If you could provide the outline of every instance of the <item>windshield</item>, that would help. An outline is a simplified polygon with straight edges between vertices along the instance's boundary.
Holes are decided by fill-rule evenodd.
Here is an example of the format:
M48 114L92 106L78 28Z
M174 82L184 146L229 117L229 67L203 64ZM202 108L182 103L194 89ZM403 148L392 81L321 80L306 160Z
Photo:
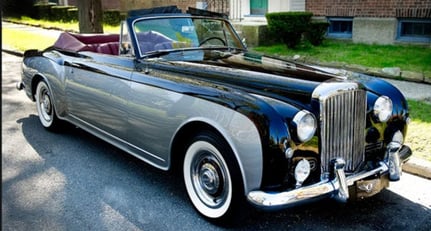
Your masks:
M141 56L145 56L158 51L172 51L179 50L183 51L187 50L194 51L199 50L199 48L205 49L212 48L239 49L245 49L242 43L238 38L232 27L228 22L221 19L205 18L177 17L171 17L167 18L160 18L146 19L138 21L133 25Z

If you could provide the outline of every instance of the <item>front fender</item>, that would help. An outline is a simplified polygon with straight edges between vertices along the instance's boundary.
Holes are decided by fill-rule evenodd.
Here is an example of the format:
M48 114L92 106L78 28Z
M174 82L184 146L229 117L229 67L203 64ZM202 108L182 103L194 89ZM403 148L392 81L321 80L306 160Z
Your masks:
M259 132L253 121L244 115L231 109L199 99L193 99L194 108L207 108L211 105L212 110L198 111L189 111L190 117L181 124L175 133L171 142L170 148L172 155L176 152L177 144L184 142L185 134L193 133L200 129L202 124L215 130L227 141L233 152L238 163L244 184L244 190L246 194L251 191L260 188L263 171L263 155L262 144ZM172 156L169 159L169 164L172 168L175 163L170 163L176 159Z

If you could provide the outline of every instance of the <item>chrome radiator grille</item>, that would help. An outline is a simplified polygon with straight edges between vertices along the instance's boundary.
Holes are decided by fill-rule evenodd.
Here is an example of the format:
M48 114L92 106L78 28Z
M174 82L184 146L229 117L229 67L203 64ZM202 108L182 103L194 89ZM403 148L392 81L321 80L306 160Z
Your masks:
M329 171L329 163L332 159L340 157L346 161L345 172L353 172L364 159L365 147L366 110L366 92L360 89L351 89L334 92L326 97L320 98L321 122L321 160L324 173Z

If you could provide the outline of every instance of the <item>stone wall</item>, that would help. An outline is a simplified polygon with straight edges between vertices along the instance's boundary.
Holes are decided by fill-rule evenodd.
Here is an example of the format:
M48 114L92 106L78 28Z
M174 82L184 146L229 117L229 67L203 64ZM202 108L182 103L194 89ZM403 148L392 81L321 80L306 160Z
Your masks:
M397 22L396 18L381 18L359 17L355 17L353 20L352 34L352 38L353 42L367 43L372 44L372 43L383 44L391 44L394 42L396 35Z

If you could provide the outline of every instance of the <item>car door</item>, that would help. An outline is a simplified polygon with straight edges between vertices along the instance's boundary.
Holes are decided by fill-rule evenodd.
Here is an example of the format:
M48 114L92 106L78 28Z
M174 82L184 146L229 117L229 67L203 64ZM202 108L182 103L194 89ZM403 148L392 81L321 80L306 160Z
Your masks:
M91 58L73 58L65 62L66 72L66 89L65 89L68 107L69 116L78 123L91 129L96 129L99 133L116 137L125 140L127 132L127 100L130 88L130 78L133 68L133 59L128 59L115 57L110 60L106 58L97 61ZM118 60L113 61L114 58Z
M193 103L193 98L189 96L182 94L179 89L181 84L168 79L168 78L162 78L157 70L150 68L152 70L148 73L137 71L133 73L130 92L129 105L129 123L131 127L135 127L140 129L131 129L129 135L128 141L135 146L141 148L138 150L140 156L162 168L168 168L168 158L170 145L173 135L181 124L185 121L188 116L188 111Z

